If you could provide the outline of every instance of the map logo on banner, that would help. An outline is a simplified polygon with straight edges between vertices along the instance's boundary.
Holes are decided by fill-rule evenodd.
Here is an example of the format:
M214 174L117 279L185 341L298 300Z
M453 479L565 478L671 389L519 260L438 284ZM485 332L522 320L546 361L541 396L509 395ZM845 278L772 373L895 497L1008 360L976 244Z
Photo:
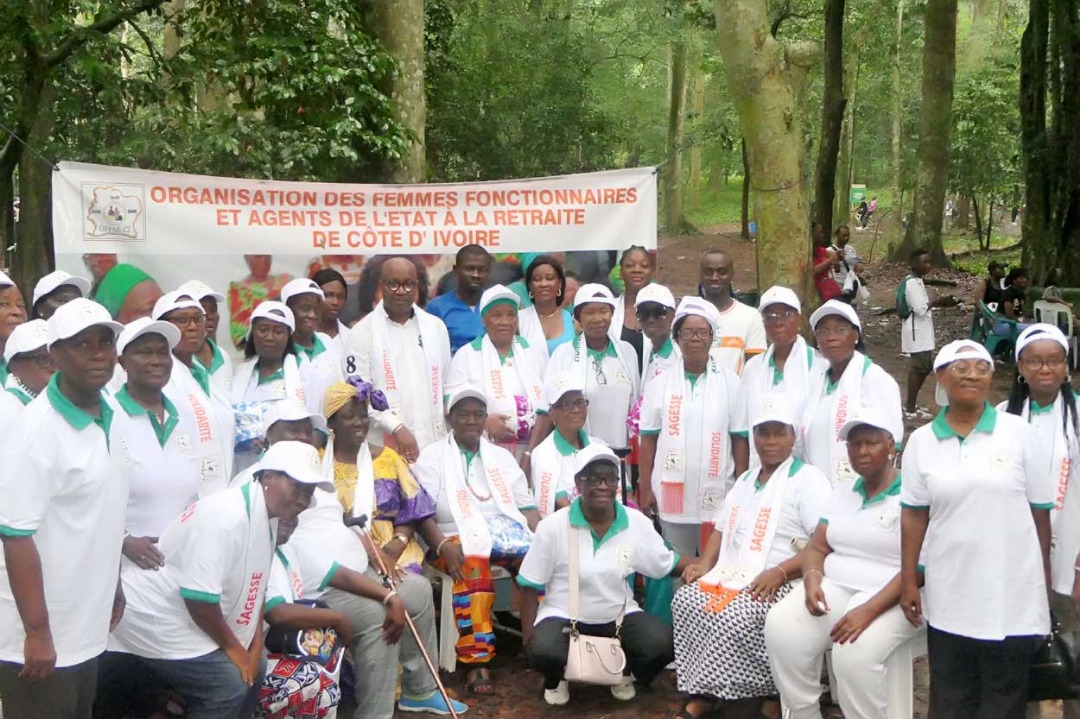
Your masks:
M92 241L101 240L146 241L145 210L145 187L141 185L125 185L84 183L81 188L87 223L83 239Z

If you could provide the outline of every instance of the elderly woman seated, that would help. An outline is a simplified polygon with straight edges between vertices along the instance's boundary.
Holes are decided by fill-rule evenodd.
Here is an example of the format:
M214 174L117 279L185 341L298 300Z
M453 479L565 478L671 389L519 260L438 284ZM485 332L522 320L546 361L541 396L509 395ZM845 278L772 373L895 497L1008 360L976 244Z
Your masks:
M611 689L614 698L625 701L635 697L635 681L646 686L674 657L672 630L665 622L639 609L628 580L635 572L659 579L680 570L685 562L667 547L647 516L618 502L619 460L604 444L592 443L578 453L574 479L579 498L541 523L516 580L524 590L521 621L530 664L544 675L545 701L551 705L565 705L569 700L569 685L563 678L568 659L571 630L588 636L619 637L626 656L628 673ZM545 593L537 608L537 594Z
M585 383L578 373L567 371L549 380L545 389L550 408L549 413L555 428L533 451L531 468L534 492L541 517L546 517L569 505L575 494L574 476L578 457L583 449L598 441L588 436L584 430L588 417L589 400L584 397Z

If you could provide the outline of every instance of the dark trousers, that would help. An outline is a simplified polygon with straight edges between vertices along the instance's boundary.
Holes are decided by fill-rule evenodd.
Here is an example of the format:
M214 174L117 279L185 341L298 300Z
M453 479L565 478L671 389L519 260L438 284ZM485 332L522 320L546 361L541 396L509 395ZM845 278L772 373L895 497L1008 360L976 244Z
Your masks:
M625 616L620 634L622 647L626 655L628 667L638 683L649 684L661 670L674 660L673 631L670 625L640 610ZM536 625L527 652L530 665L544 676L545 689L555 689L563 677L569 650L569 621L557 618L547 618ZM615 622L603 624L584 624L579 622L577 626L582 635L612 637L615 632Z
M43 681L31 682L18 678L22 665L9 662L0 662L0 699L4 719L91 719L96 688L98 659L94 658L77 665L57 669Z
M929 719L1024 719L1029 669L1040 638L1032 636L1016 636L998 640L979 640L949 633L928 626L928 655L930 668Z

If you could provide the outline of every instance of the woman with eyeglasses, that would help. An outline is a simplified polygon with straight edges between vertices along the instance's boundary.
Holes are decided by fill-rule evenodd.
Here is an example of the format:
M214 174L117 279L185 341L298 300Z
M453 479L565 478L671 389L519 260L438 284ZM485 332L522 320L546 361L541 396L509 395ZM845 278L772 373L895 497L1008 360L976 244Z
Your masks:
M594 408L602 406L603 412L591 412L585 427L586 432L614 448L627 448L629 438L626 420L640 393L640 378L638 357L630 343L612 338L612 317L617 302L608 288L596 283L587 283L580 288L575 297L574 317L583 330L572 341L558 347L548 363L545 380L550 381L568 370L576 372L582 377L585 387L584 394Z
M672 327L677 304L669 288L653 282L638 292L635 307L635 311L645 339L645 350L641 383L643 393L651 380L670 367L679 363L681 358L677 346L672 337Z
M1080 584L1075 567L1080 565L1080 494L1076 478L1080 468L1080 420L1075 393L1069 381L1068 354L1069 340L1058 327L1048 324L1034 324L1018 336L1015 352L1017 371L1007 401L998 405L997 410L1022 417L1034 430L1035 437L1050 460L1050 471L1054 485L1054 506L1050 513L1052 533L1051 568L1051 611L1063 631L1080 630ZM1065 700L1064 718L1080 719L1080 700Z
M682 556L697 557L716 513L722 505L728 486L747 469L749 452L745 400L741 381L735 373L719 365L710 352L718 318L717 312L709 301L687 296L679 303L673 327L682 355L681 367L673 367L650 383L642 403L640 457L641 480L638 488L641 507L647 516L659 516L664 537Z
M546 397L549 404L549 416L554 424L554 430L532 452L532 469L533 491L541 518L546 517L569 505L574 498L574 475L577 455L597 440L588 436L584 429L588 416L589 401L584 394L584 384L579 374L568 371L550 380L545 387Z
M585 636L619 637L627 659L626 673L621 682L610 689L613 697L624 702L636 697L635 682L646 687L674 657L671 626L644 611L636 604L628 578L637 573L659 579L680 571L685 561L667 547L643 514L618 502L619 460L607 446L594 442L578 453L572 477L579 497L540 524L516 580L524 592L521 615L524 643L531 666L543 674L545 703L558 707L569 702L569 685L563 678L567 662L572 627ZM571 577L570 531L574 533L578 552L577 577ZM569 583L575 578L578 587L577 612L572 614Z
M27 321L27 310L24 299L18 286L4 273L0 271L0 353L4 350L7 341L14 329ZM8 372L6 360L0 354L0 383L5 380Z
M300 362L305 365L304 378L304 393L309 411L316 412L321 411L322 397L326 389L336 383L344 381L342 357L337 344L327 335L317 331L321 309L324 299L324 292L313 280L301 278L289 281L280 292L281 301L292 311L295 323L292 339Z
M824 472L834 484L839 482L850 484L858 477L850 465L846 445L839 438L839 428L862 407L874 408L880 413L893 437L898 440L905 435L899 385L887 372L862 353L861 324L855 309L849 304L836 300L826 302L812 314L810 322L820 355L827 364L824 372L812 374L802 413L799 444L795 454Z
M773 392L783 393L788 399L797 417L801 416L812 377L824 371L825 366L815 351L799 334L801 319L801 303L794 291L786 287L775 286L768 289L760 298L759 307L769 345L766 352L750 357L743 370L742 378L747 397L748 419L752 423L761 412L764 397ZM750 465L755 466L760 462L752 445L750 451Z
M934 717L1024 717L1029 668L1039 643L1051 632L1047 590L1049 582L1050 510L1054 507L1055 483L1045 446L1024 418L995 410L988 402L995 364L987 349L975 341L959 340L942 347L933 363L937 380L948 396L948 404L931 423L914 430L905 448L901 500L901 608L914 627L927 622L930 675L929 716ZM919 592L920 565L925 565L925 595Z
M575 333L573 317L562 305L566 292L567 278L562 264L556 257L549 255L539 255L530 262L525 273L524 280L532 305L521 310L519 315L520 333L532 346L543 347L549 357L559 345L572 341Z
M3 354L8 370L8 375L0 392L0 423L6 418L15 415L20 408L27 405L43 391L56 370L55 365L47 347L48 326L45 320L37 319L19 325L12 333L4 347Z
M648 250L641 246L632 246L622 253L619 263L619 271L624 287L623 295L616 299L612 320L613 335L631 345L637 353L639 372L649 354L649 349L646 345L642 327L636 313L636 303L639 292L651 284L655 274L655 266L652 256Z

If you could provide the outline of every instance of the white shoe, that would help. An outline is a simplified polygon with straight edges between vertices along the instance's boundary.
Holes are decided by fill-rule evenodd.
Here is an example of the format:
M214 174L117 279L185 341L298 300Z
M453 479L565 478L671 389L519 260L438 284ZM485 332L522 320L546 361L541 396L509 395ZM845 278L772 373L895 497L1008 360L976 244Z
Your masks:
M568 682L564 680L560 682L558 686L554 689L544 689L544 700L548 705L557 706L561 706L565 705L569 702L570 696Z
M611 687L611 693L614 698L620 701L631 701L636 695L636 691L633 676L625 676L620 684Z

